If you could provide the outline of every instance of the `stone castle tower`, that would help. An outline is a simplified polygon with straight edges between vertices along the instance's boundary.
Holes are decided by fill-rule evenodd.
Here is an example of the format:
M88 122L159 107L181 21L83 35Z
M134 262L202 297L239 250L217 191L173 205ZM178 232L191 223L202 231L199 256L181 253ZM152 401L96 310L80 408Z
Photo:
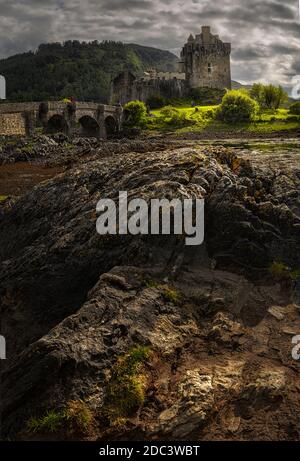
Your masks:
M184 46L181 53L180 71L185 73L187 83L190 88L203 87L218 88L222 89L224 88L231 89L231 68L230 63L231 43L224 43L220 40L218 35L211 34L209 26L202 26L202 33L193 37L191 34L187 42Z
M128 70L125 70L114 78L111 83L111 90L110 103L113 104L119 103L124 104L129 101L137 99L146 102L150 96L161 96L167 98L180 98L188 96L191 88L206 87L217 89L231 89L231 66L230 62L231 44L222 42L217 35L211 34L209 26L202 26L202 34L196 35L195 39L191 34L182 50L179 72L161 72L151 69L142 76L137 77Z

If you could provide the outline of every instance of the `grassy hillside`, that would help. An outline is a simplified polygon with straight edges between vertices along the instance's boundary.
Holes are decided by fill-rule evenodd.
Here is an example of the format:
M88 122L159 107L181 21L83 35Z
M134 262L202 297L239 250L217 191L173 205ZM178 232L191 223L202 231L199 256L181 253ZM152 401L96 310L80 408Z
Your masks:
M229 130L231 132L244 133L257 132L266 134L278 131L299 129L300 124L300 116L292 116L287 109L283 108L275 110L264 110L258 115L254 121L248 123L232 124L227 124L216 119L214 115L218 106L214 105L208 106L199 106L191 108L190 106L181 106L177 105L176 107L169 107L151 111L152 115L147 119L147 127L150 131L167 132L173 131L180 133L188 132L203 133L222 133L226 134Z
M108 102L110 79L126 66L131 70L138 74L150 67L155 67L161 70L175 70L178 58L170 52L148 47L131 44L123 44L119 42L100 42L81 43L77 41L68 41L63 44L59 43L44 44L40 45L37 51L16 55L0 61L0 73L6 77L7 85L7 100L12 101L27 101L54 100L73 96L78 100L91 100L103 102Z

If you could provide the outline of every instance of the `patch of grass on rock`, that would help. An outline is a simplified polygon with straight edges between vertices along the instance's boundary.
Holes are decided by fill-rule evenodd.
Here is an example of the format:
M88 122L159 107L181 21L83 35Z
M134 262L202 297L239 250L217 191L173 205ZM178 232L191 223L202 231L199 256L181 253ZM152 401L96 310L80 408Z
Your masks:
M127 418L140 408L143 404L145 399L146 381L146 377L143 371L143 366L149 357L150 353L148 347L138 346L133 348L126 354L118 358L112 370L112 375L107 390L107 396L106 413L110 421L111 426L118 426L126 424Z
M36 417L32 417L27 421L26 426L27 431L33 433L57 433L61 431L64 431L71 434L74 433L87 433L92 423L93 419L92 413L84 402L80 400L72 400L67 403L65 408L61 410L52 409L46 412L46 414L38 418Z
M165 301L171 302L175 304L179 302L181 297L180 293L172 287L165 285L166 286L162 286L162 295Z

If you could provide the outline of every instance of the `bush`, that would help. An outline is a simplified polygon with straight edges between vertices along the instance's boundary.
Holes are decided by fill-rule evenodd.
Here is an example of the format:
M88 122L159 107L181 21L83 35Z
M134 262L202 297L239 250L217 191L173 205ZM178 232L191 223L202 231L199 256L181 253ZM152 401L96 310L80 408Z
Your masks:
M131 101L127 103L124 107L124 111L125 119L124 126L129 128L138 127L143 127L146 121L147 111L147 110L146 106L144 102L139 101L135 100L137 101Z
M161 111L160 113L164 123L171 126L180 127L195 123L194 121L187 119L187 115L184 111L180 111L177 109L171 106L165 106Z
M218 112L218 118L228 123L232 123L247 122L252 120L256 115L259 109L258 103L244 92L237 90L233 90L226 93L223 99Z
M293 103L289 108L289 112L294 115L300 115L300 101Z
M151 109L159 109L167 105L167 99L161 96L157 95L158 96L150 96L147 100L147 106Z

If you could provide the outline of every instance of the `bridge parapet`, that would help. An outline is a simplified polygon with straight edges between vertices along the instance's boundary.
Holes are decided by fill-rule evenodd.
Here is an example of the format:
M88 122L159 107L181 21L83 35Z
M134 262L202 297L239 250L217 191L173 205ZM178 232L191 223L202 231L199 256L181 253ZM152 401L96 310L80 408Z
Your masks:
M10 103L0 104L0 113L3 114L8 113L6 114L13 113L21 113L29 111L38 111L40 103L38 102L25 102L23 103Z
M100 104L99 103L91 102L84 102L80 101L82 102L76 102L76 108L80 110L84 109L97 110Z
M31 134L37 124L43 125L45 132L55 132L62 131L70 136L78 123L81 125L82 133L92 135L96 137L106 137L109 132L111 134L116 132L120 129L122 121L122 107L96 103L94 102L78 102L74 104L69 104L63 101L47 101L43 102L7 103L0 105L0 114L4 117L9 114L16 114L20 120L23 119L27 134ZM4 133L4 127L2 131L0 122L0 135ZM3 128L5 124L3 121Z

